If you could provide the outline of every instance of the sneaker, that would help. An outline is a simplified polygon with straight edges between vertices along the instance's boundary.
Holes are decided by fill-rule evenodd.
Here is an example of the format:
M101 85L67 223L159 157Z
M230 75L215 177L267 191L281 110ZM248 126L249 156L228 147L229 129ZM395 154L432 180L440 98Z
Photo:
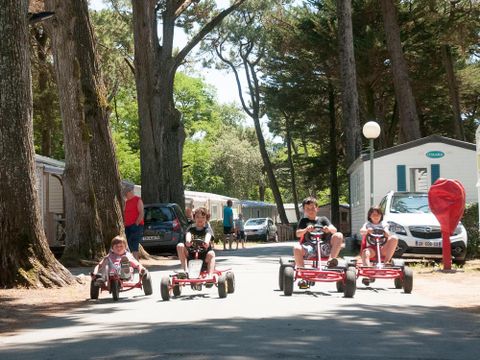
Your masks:
M364 286L369 286L370 284L370 279L368 278L363 278L362 280L362 284L366 285Z
M308 282L304 280L300 280L298 283L298 287L301 289L308 289L310 286Z
M333 268L338 266L338 260L335 258L330 259L327 263L327 267L329 268Z

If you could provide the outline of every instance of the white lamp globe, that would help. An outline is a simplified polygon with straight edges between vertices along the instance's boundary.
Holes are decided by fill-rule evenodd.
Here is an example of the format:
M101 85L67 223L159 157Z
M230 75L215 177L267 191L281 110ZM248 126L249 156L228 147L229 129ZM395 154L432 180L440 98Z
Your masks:
M365 123L362 130L363 135L368 139L376 139L380 135L381 129L378 123L374 121L370 121L366 123Z

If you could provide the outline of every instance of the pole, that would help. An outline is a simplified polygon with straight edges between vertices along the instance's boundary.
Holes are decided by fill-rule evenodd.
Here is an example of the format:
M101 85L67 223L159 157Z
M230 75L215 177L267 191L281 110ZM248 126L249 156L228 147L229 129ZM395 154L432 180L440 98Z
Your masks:
M369 138L370 144L370 207L373 207L374 203L374 157L373 159L374 151L374 140L372 137L370 140Z

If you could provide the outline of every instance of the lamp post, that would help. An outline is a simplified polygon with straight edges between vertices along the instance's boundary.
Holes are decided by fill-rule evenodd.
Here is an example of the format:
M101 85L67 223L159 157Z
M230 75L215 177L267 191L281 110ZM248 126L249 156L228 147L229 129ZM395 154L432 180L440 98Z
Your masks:
M362 132L365 137L369 139L370 161L370 207L372 207L374 202L374 144L374 139L378 138L380 134L381 129L378 123L374 121L368 121L363 127Z

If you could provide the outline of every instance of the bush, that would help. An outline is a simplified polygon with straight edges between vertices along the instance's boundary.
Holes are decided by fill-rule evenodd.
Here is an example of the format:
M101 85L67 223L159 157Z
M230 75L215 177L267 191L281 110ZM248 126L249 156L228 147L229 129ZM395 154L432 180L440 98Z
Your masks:
M476 258L479 254L480 239L479 236L479 226L478 219L479 215L478 210L478 203L472 204L467 204L462 220L462 222L466 229L468 235L467 254L467 258Z
M225 236L223 233L223 220L212 220L211 222L210 220L210 225L214 233L215 241L216 244L221 244L223 241L225 237Z

